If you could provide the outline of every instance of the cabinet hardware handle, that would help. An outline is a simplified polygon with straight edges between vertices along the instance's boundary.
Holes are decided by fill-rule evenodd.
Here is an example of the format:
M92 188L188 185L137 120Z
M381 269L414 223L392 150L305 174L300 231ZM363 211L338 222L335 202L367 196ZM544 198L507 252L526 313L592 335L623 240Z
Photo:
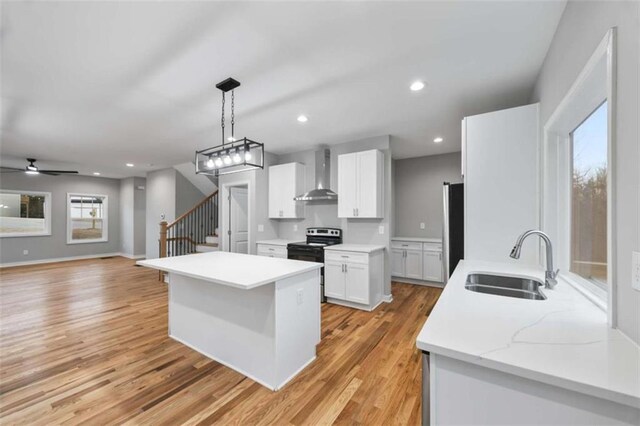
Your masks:
M349 258L349 256L345 255L340 256L343 258Z
M346 264L344 264L345 269L345 273L348 273L348 265Z

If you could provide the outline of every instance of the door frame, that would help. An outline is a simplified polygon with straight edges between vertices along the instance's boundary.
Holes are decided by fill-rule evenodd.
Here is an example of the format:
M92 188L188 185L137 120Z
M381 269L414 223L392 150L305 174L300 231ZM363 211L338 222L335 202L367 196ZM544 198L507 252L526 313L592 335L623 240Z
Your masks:
M252 227L253 219L253 205L252 200L253 190L250 180L240 180L233 182L222 184L220 188L222 196L220 200L220 231L221 233L219 241L220 245L220 251L230 252L229 235L228 233L229 229L228 220L230 204L229 205L230 189L233 187L247 187L247 224L248 234L247 238L248 242L248 253L251 254L252 250L251 244L252 244L253 231Z

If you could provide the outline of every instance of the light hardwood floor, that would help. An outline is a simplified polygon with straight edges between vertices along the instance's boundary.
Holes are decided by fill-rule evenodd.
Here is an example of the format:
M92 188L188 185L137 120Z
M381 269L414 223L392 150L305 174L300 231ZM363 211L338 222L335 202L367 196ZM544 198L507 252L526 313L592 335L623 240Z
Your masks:
M215 424L365 424L370 425L419 424L421 367L419 351L415 347L415 338L440 293L439 289L393 283L393 303L383 305L371 313L325 304L322 311L322 341L318 348L318 358L281 391L275 393L167 337L167 287L157 281L157 272L134 266L134 261L117 257L0 270L0 424Z

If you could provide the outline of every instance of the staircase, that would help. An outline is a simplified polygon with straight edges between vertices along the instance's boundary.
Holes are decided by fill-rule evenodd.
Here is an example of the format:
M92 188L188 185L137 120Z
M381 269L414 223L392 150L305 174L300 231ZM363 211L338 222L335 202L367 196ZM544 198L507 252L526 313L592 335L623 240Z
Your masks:
M219 242L217 234L218 226L218 191L216 190L171 223L164 221L160 222L159 258L184 255L199 252L217 251Z

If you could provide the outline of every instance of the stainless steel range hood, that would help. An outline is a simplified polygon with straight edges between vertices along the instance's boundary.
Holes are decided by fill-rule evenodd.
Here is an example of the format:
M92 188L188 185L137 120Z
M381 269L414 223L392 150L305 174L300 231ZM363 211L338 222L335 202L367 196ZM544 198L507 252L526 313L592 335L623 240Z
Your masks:
M330 178L330 150L325 148L315 152L315 188L303 194L294 197L295 201L337 200L339 195L330 189L329 190Z

